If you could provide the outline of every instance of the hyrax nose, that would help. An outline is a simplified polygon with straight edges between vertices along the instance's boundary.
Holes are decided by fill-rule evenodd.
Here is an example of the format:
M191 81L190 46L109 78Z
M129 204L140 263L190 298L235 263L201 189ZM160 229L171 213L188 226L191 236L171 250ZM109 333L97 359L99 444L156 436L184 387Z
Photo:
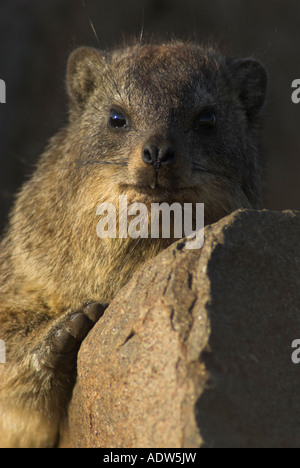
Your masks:
M170 165L175 161L175 151L172 145L168 144L160 146L152 143L147 143L142 151L142 159L146 164L151 165L157 170L159 170L161 166L165 166Z

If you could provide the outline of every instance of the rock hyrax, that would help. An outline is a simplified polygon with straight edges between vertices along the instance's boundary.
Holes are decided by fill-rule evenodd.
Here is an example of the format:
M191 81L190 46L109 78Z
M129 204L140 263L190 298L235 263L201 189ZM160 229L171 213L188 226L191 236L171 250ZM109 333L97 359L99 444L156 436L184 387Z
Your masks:
M259 147L260 119L265 100L267 76L264 66L252 59L236 59L224 56L212 47L208 48L185 42L172 42L163 44L149 44L124 47L104 55L91 47L74 50L68 62L67 87L70 100L69 123L52 139L41 157L33 174L18 194L0 250L0 337L6 344L6 364L0 364L0 447L47 447L55 445L58 439L60 422L66 409L76 374L76 355L81 342L103 313L105 306L142 263L154 256L173 239L99 239L96 234L97 218L96 211L100 202L109 202L118 206L118 195L127 195L128 203L143 202L148 206L151 202L205 203L205 223L213 223L238 208L259 208L261 204L261 159Z

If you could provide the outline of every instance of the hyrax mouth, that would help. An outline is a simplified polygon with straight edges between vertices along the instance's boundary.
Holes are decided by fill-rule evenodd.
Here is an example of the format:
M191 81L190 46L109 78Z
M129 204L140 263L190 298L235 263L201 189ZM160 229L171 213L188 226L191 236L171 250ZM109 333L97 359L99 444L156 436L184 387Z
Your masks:
M121 188L121 192L125 195L126 194L131 198L133 198L139 201L160 202L167 201L171 201L178 197L179 192L162 186L156 182L143 185L129 184L122 184Z
M122 184L120 187L120 193L127 196L128 201L132 203L142 203L149 205L152 203L166 203L170 205L174 203L179 203L183 206L186 203L194 203L199 202L199 194L197 197L197 188L193 186L189 187L185 186L174 186L172 189L171 185L167 187L158 183L152 189L149 184L144 185L136 184Z

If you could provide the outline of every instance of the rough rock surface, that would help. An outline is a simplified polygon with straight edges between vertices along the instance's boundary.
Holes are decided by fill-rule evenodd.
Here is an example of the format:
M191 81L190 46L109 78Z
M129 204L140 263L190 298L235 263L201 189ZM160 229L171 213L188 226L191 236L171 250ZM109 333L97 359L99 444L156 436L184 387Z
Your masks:
M300 447L300 366L292 363L292 341L300 337L300 213L242 210L205 229L205 244L201 250L186 250L184 241L177 242L138 272L113 301L103 317L83 343L78 359L78 376L69 411L68 427L63 438L62 446L87 447L155 447Z

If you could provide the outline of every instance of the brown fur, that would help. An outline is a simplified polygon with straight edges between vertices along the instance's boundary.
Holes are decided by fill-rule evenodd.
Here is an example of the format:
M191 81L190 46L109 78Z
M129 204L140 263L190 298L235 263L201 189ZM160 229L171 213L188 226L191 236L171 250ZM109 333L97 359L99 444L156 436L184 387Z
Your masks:
M69 61L67 82L70 99L70 122L50 142L33 175L23 187L18 195L7 232L1 244L0 262L0 338L6 341L8 363L0 365L0 446L34 447L53 446L57 440L59 425L73 381L69 376L40 366L36 350L42 348L45 338L62 316L90 301L109 303L138 267L169 244L170 240L158 239L100 239L96 236L97 206L104 201L117 204L119 194L127 194L129 204L138 201L148 205L152 202L204 202L206 223L212 223L236 209L261 206L261 165L258 136L261 111L264 103L267 79L263 66L253 60L237 60L224 57L214 50L187 43L176 42L160 45L138 45L114 51L105 59L97 50L82 48L74 52ZM171 142L177 156L173 165L160 168L157 190L149 188L155 177L154 171L141 160L141 153L149 140L156 143ZM207 106L214 107L217 117L217 128L211 132L194 129L196 116ZM113 130L108 128L109 111L113 108L121 109L131 120L128 130Z

